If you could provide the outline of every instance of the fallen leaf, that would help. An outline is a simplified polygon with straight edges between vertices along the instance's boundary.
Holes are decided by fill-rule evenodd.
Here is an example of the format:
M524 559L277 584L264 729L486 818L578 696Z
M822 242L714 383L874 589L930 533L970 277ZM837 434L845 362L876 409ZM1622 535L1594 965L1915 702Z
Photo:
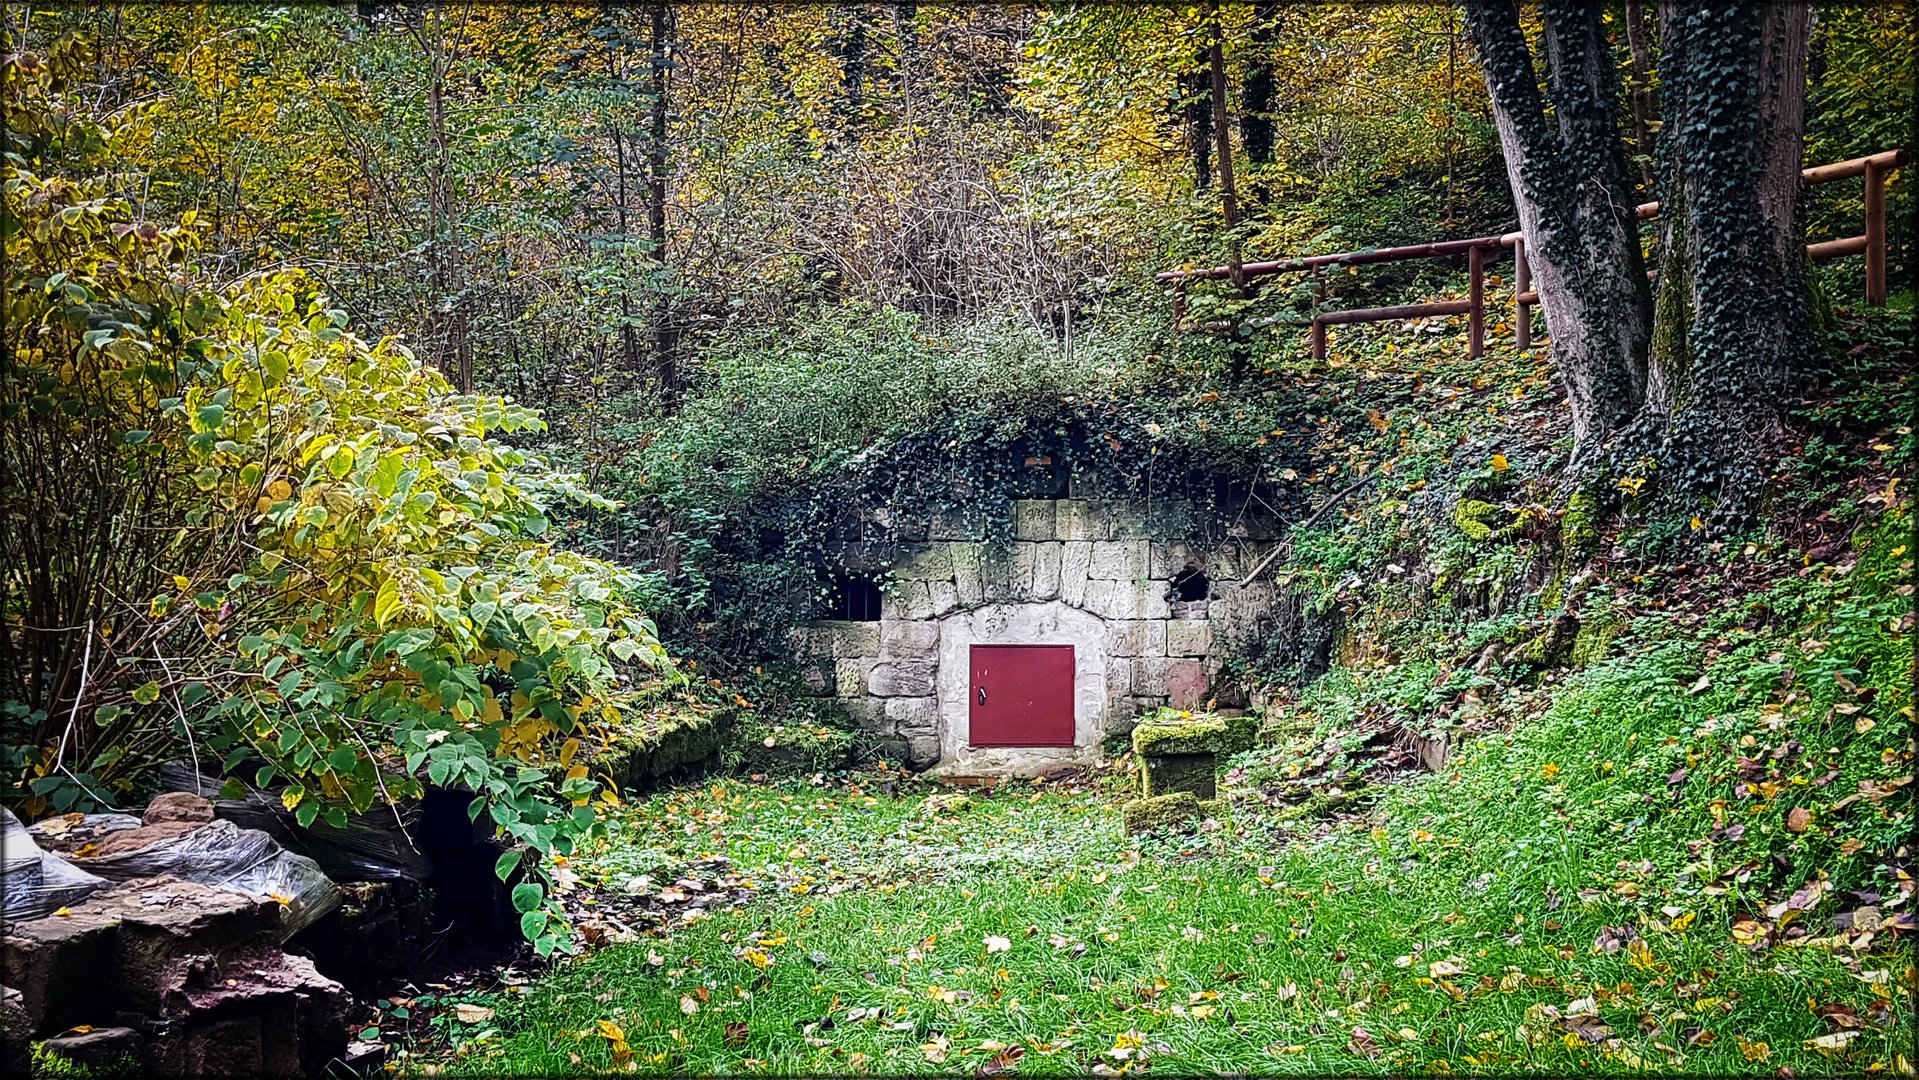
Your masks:
M1813 815L1809 810L1800 806L1796 806L1789 809L1785 817L1785 828L1792 833L1805 833L1811 825Z
M484 1022L493 1018L495 1014L495 1010L489 1007L468 1003L457 1003L454 1007L455 1018L462 1023L475 1024Z

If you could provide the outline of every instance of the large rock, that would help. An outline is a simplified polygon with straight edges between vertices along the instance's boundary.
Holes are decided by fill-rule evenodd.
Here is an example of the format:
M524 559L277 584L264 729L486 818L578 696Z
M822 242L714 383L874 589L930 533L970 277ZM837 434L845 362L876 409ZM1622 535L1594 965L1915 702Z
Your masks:
M295 1075L317 1072L346 1049L345 1020L351 1001L341 984L321 977L307 958L285 955L279 948L280 919L276 904L224 889L166 878L129 881L97 893L64 914L9 925L0 958L5 983L20 990L20 1013L30 1034L47 1036L85 1023L102 1028L129 1015L140 1021L132 1027L150 1033L140 1055L148 1073L188 1075Z
M137 1071L144 1042L140 1033L131 1028L115 1026L91 1029L80 1033L63 1035L44 1041L43 1050L66 1061L82 1066L95 1075L130 1074Z
M0 986L0 1068L7 1075L24 1076L29 1074L31 1059L30 1049L31 1025L19 991L9 986Z
M169 792L156 797L149 805L138 828L112 831L103 836L95 846L92 857L102 859L142 850L157 842L187 835L214 821L215 815L212 803L199 795L183 792Z

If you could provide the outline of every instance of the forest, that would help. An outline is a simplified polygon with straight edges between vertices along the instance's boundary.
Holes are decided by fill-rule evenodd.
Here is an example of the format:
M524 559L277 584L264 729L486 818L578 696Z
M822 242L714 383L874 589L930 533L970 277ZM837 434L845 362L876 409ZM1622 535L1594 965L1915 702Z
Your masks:
M1167 1074L1916 1074L1914 853L1914 153L1919 29L1911 4L1717 2L1463 3L117 3L4 1L0 448L0 797L6 829L0 1023L10 1075Z

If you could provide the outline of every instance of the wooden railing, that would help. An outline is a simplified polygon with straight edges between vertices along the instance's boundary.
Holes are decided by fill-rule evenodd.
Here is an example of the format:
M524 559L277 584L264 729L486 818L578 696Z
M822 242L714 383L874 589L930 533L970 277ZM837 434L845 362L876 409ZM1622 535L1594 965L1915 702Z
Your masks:
M1500 235L1243 264L1239 266L1170 271L1156 275L1156 280L1176 286L1175 315L1182 321L1186 315L1186 287L1193 280L1231 280L1300 272L1313 274L1315 306L1312 318L1294 323L1310 327L1313 358L1326 358L1326 326L1460 314L1468 315L1469 356L1483 356L1485 344L1485 266L1489 252L1494 259L1510 251L1515 261L1514 337L1517 348L1531 348L1531 310L1539 301L1533 288L1523 232ZM1468 260L1469 290L1467 299L1340 311L1319 310L1326 293L1320 275L1325 268L1454 256L1465 254ZM1808 254L1816 263L1856 254L1866 255L1866 300L1869 306L1883 306L1886 301L1885 187L1889 172L1908 161L1903 148L1808 169L1801 174L1809 186L1862 176L1865 180L1865 231L1862 235L1808 245ZM1652 201L1636 208L1639 220L1656 218L1660 204ZM1268 317L1249 325L1269 326L1294 321ZM1199 329L1235 329L1230 325L1208 324Z

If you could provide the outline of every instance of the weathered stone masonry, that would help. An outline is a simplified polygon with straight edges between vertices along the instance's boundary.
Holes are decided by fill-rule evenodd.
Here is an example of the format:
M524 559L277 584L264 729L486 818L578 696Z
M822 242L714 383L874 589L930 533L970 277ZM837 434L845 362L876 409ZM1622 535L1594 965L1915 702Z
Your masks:
M880 619L868 622L820 622L795 630L790 643L813 693L837 698L862 728L882 738L890 753L919 769L941 763L968 772L1020 771L1095 758L1104 738L1128 734L1136 718L1162 705L1193 709L1213 696L1222 650L1230 643L1263 631L1275 603L1272 583L1242 579L1272 547L1270 538L1237 537L1211 550L1150 539L1144 514L1129 503L1086 499L1016 500L1010 540L978 541L977 522L934 519L924 541L893 546ZM968 646L999 643L1072 644L1075 649L1076 744L1070 748L972 748L967 743ZM1206 599L1181 600L1175 582L1194 569L1206 576ZM858 565L862 553L849 550L849 565Z

